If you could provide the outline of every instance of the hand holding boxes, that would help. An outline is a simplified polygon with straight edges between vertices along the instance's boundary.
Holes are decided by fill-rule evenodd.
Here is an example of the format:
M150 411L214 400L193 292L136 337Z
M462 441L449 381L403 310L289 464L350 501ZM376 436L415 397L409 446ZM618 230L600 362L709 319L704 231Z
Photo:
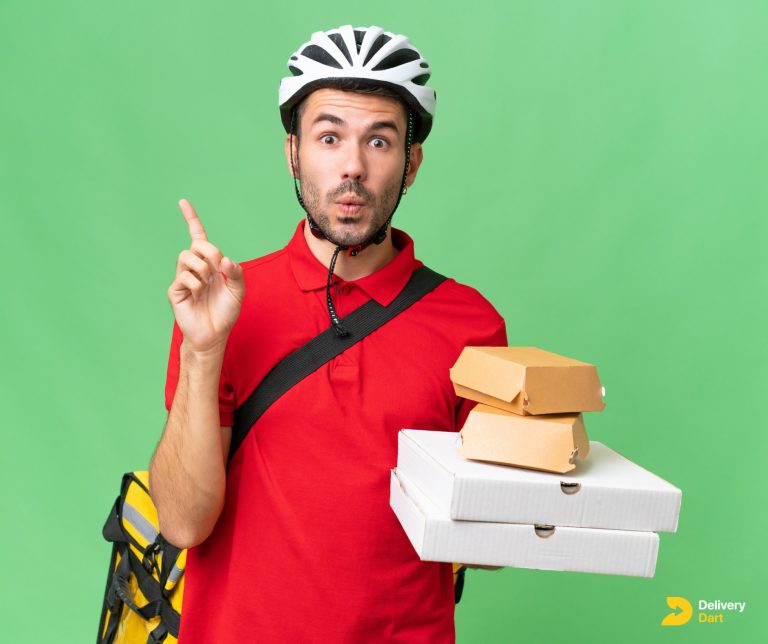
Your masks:
M450 373L458 393L484 403L471 412L461 433L403 429L399 434L397 469L392 472L390 503L421 559L428 560L653 577L658 554L658 531L676 531L682 491L598 442L588 442L580 412L603 409L602 390L594 366L531 348L493 348L466 348Z

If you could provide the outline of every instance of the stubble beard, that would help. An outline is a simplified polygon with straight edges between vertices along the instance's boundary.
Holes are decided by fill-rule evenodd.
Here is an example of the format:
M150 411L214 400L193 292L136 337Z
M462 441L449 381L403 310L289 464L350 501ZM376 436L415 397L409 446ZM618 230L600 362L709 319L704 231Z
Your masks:
M343 182L335 189L327 193L324 207L321 202L320 190L310 179L304 178L300 184L302 196L307 210L327 239L336 245L347 246L357 246L369 241L390 217L395 206L400 187L401 180L397 179L383 189L379 196L368 190L358 181L351 180ZM365 200L364 208L372 210L372 216L365 230L357 232L348 228L344 224L352 224L359 220L360 214L348 217L338 215L339 227L335 230L325 209L338 198L351 193Z

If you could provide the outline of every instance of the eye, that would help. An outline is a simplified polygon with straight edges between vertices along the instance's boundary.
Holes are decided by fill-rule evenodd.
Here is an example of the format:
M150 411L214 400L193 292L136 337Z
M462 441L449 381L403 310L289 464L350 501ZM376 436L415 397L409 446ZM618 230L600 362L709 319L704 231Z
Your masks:
M385 139L380 137L376 137L371 140L370 144L375 148L380 149L385 149L388 145L388 141Z
M333 135L324 135L321 139L322 144L330 145L336 142L337 141L337 137Z

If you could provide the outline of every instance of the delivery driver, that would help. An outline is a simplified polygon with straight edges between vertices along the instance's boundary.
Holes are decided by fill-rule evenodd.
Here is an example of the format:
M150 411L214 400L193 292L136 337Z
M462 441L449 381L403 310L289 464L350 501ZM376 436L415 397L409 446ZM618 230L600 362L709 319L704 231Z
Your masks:
M451 564L420 562L389 506L389 471L396 463L398 430L408 428L458 431L473 404L454 395L448 371L465 345L506 345L505 322L478 291L448 279L408 309L294 386L262 415L226 467L233 413L277 362L331 325L342 335L339 319L372 298L385 306L395 298L420 262L415 258L413 239L388 225L401 197L413 183L423 159L422 145L432 126L436 93L425 85L431 68L407 38L375 28L344 27L314 34L287 62L292 75L281 81L279 97L287 161L306 220L300 222L287 246L266 256L237 264L209 241L202 223L188 201L179 202L190 233L190 247L179 254L175 278L167 291L175 317L166 388L167 422L150 467L151 492L158 508L161 530L169 541L188 550L180 639L182 644L345 642L449 642L454 640L454 606ZM421 213L439 225L441 212Z

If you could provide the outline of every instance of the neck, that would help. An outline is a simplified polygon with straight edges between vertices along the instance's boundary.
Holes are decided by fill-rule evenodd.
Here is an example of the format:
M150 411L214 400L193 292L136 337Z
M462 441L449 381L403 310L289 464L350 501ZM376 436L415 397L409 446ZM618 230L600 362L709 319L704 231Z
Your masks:
M344 250L339 253L335 267L334 274L346 281L352 281L370 275L390 262L398 253L392 241L390 225L387 231L387 238L380 244L371 244L355 256L350 256ZM310 250L318 261L327 268L330 262L336 246L327 240L315 238L305 221L304 228L304 236Z

